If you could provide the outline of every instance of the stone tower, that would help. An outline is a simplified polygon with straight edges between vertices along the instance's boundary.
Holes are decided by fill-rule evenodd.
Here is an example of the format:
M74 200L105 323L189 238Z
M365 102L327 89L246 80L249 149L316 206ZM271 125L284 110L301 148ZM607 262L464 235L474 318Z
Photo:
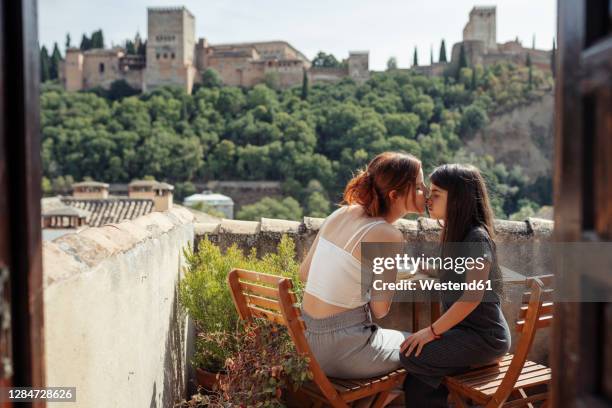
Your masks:
M196 73L194 56L195 44L195 16L184 7L170 8L148 8L148 32L146 58L145 91L164 85L178 85L184 87L187 92L191 92Z
M83 71L84 59L83 54L80 49L74 48L70 48L66 50L65 60L63 63L62 75L64 82L65 89L68 91L80 91L83 87Z
M497 50L496 27L496 6L476 6L471 11L469 15L469 21L466 25L463 31L463 41L483 41L485 52Z
M358 82L363 82L369 79L369 51L349 51L348 66L348 76Z

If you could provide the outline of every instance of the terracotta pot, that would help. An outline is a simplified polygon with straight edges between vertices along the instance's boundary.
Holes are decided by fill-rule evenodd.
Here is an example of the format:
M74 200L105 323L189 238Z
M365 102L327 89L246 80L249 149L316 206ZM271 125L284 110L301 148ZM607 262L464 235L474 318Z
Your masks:
M219 388L219 381L227 376L220 372L211 372L204 370L200 368L196 368L196 377L197 383L205 389L209 391L215 390Z

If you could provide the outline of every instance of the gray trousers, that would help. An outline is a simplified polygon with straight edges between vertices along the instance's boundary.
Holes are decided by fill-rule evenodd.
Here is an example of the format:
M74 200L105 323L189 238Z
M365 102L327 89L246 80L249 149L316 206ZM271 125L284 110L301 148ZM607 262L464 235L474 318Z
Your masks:
M361 307L340 313L331 317L320 319L316 319L310 316L302 309L302 316L306 325L305 336L314 355L324 372L331 377L350 379L362 379L386 374L401 367L399 348L401 344L410 333L396 330L384 329L372 322L369 303Z

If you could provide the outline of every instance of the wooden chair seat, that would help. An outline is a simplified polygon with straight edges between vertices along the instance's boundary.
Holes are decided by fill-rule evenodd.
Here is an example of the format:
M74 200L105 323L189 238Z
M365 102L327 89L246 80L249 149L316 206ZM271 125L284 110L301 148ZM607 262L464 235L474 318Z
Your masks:
M484 404L488 402L492 396L496 393L508 370L514 354L506 354L499 363L490 365L462 374L445 378L445 383L449 389L455 390L467 396L475 402L479 404ZM551 369L543 365L527 360L526 361L513 387L513 394L519 395L529 389L543 384L549 384L551 379ZM503 407L524 406L529 402L544 401L547 397L547 393L539 393L528 397L528 401L522 398L520 404L510 401L505 403Z
M366 396L376 394L378 390L391 389L397 386L401 386L405 376L406 371L402 368L381 376L364 379L352 379L350 380L327 377L338 393L345 402L351 402L365 397ZM312 381L303 385L303 391L313 398L323 401L327 401L321 393L319 387Z

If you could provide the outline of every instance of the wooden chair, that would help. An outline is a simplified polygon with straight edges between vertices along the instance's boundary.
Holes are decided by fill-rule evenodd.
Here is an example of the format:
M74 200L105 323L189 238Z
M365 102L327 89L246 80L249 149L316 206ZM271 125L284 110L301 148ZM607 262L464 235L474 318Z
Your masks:
M553 275L544 275L526 279L526 286L529 290L523 294L523 305L520 309L518 319L516 323L516 329L521 335L514 354L507 354L497 363L482 367L454 376L445 378L444 383L448 387L451 399L457 407L467 407L466 399L475 403L489 408L498 407L534 407L534 403L541 402L542 406L548 406L549 400L548 392L551 378L551 371L548 367L526 360L537 330L551 325L553 316L553 292L552 285Z
M309 358L309 367L313 375L313 380L302 386L300 391L314 403L313 407L321 407L325 405L330 405L335 408L343 408L350 407L352 402L368 397L375 396L372 407L382 407L384 402L393 388L403 383L406 370L400 369L383 376L360 380L344 380L327 377L316 360L307 342L304 332L306 327L299 308L291 279L279 276L239 269L233 269L228 276L228 283L230 287L234 303L241 319L249 320L255 317L261 317L286 326L290 335L294 342L297 352Z

